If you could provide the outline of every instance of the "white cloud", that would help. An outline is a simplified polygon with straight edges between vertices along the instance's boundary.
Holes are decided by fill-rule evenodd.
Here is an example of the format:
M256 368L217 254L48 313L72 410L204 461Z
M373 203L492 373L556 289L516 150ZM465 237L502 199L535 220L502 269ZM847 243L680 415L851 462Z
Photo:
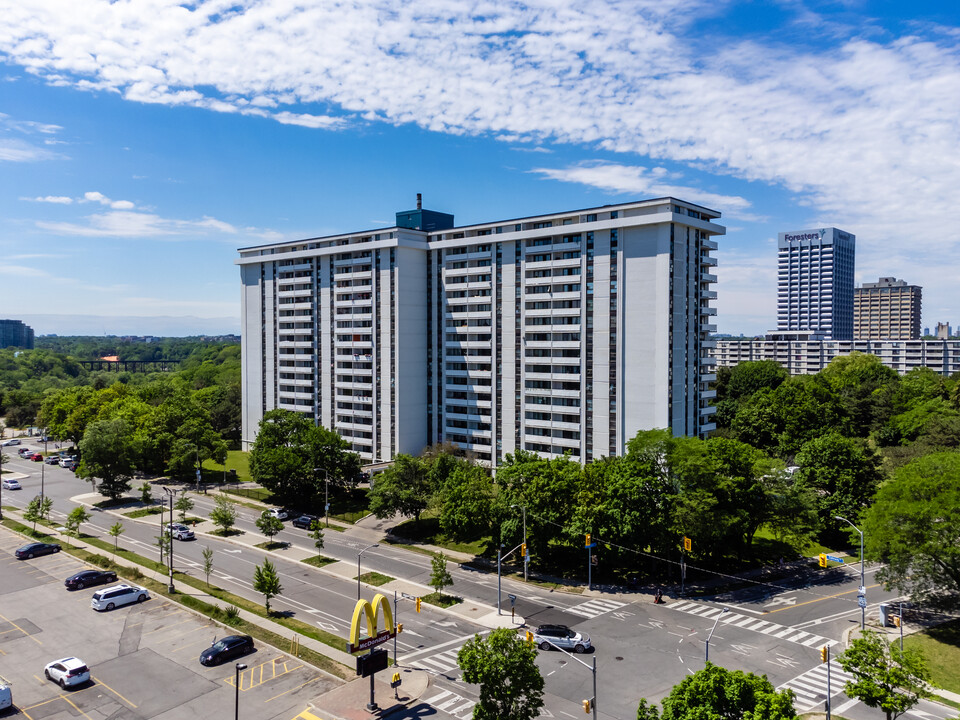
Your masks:
M73 198L64 196L41 196L43 197L27 198L21 198L21 200L25 200L35 202L69 205L73 203Z
M194 239L197 235L236 234L236 229L231 225L211 217L205 217L196 221L172 219L164 218L152 213L119 210L105 213L91 215L86 217L87 224L60 222L37 221L37 227L59 235L70 236L135 238Z
M55 153L16 139L8 139L0 138L0 161L15 162L32 162L52 159L58 156Z
M84 195L78 202L97 202L103 205L108 206L116 210L132 210L135 206L133 202L125 200L120 200L114 201L97 191L87 191Z

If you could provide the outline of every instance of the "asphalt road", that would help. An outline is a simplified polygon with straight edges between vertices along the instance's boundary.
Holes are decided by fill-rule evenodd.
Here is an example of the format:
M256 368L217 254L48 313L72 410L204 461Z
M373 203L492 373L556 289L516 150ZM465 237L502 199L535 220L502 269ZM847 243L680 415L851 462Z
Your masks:
M509 613L508 592L517 596L517 612L531 624L563 623L591 635L596 652L572 658L558 652L540 652L538 661L546 680L545 717L583 717L581 702L592 695L592 670L576 662L597 663L598 715L602 718L633 718L640 697L658 702L681 678L703 666L708 635L717 622L709 647L710 660L725 667L766 674L775 686L795 689L798 709L822 707L826 694L825 666L820 666L819 647L839 643L846 629L860 624L860 610L857 606L858 564L825 571L805 573L769 585L694 601L672 598L660 606L630 595L583 595L555 592L508 578L503 579L504 609ZM432 672L433 684L423 700L437 719L470 717L477 689L462 682L455 654L474 633L487 631L482 625L425 606L418 616L409 603L400 605L400 620L406 627L398 642L400 664L417 666ZM269 554L282 574L284 593L271 604L345 638L358 592L355 579L357 552L370 543L353 532L326 532L323 554L352 565L347 578L284 559L282 551ZM210 536L196 541L175 543L176 566L201 577L203 546L215 548L215 583L238 594L262 602L251 586L253 570L265 553ZM383 544L363 553L361 572L373 570L426 587L430 572L430 557ZM45 492L54 498L54 517L61 520L71 508L70 497L89 492L89 485L62 468L44 467ZM450 565L455 582L451 591L470 600L496 607L497 576ZM121 545L156 558L155 536L159 534L159 517L147 524L125 519ZM39 491L39 464L12 459L10 468L28 473L23 491L4 491L2 502L22 507ZM840 690L841 671L837 667L831 686L834 710L844 706L844 716L865 720L876 713L855 702L852 706ZM876 603L896 597L876 585L873 568L866 569L868 616L877 614ZM238 527L246 532L240 541L254 543L256 511L239 506ZM953 717L956 713L934 703L924 703L912 717L929 720ZM288 525L276 539L313 550L307 533ZM103 534L117 516L107 513L96 515L85 531ZM212 496L195 496L193 515L206 515L213 506ZM421 711L409 710L394 717L422 717Z

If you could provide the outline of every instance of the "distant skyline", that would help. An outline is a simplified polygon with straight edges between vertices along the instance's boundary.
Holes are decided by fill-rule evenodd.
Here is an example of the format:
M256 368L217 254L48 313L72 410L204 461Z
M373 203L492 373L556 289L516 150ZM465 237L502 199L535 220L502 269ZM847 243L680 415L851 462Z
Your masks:
M372 0L341 2L139 0L136 4L93 0L0 1L0 316L24 320L39 334L238 334L240 288L237 247L393 225L395 212L412 208L419 191L427 208L454 214L460 224L671 195L719 209L729 233L718 241L717 323L719 332L757 334L776 328L777 233L835 225L857 235L856 283L892 275L923 287L923 326L957 322L960 234L954 215L960 176L960 10L955 2L833 1L591 0L470 3Z

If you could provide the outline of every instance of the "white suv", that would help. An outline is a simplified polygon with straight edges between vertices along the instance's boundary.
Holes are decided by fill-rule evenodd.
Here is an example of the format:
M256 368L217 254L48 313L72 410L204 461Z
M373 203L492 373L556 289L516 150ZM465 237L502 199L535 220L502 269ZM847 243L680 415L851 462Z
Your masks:
M195 538L194 532L188 526L178 523L172 523L167 526L169 531L176 540L191 540Z
M82 660L74 657L68 657L50 663L45 666L44 673L46 678L59 684L61 688L83 684L90 680L90 673L88 668Z
M116 607L147 600L150 596L147 588L120 584L98 591L92 596L91 607L97 611L112 610Z

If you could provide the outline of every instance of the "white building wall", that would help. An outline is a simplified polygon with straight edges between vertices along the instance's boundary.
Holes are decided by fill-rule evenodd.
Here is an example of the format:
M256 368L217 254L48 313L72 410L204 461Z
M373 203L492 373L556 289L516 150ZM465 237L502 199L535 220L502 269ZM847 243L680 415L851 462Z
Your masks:
M396 452L417 455L427 446L427 366L425 361L427 344L427 309L423 296L426 285L426 243L420 239L423 248L397 247L395 279L396 283L396 330L392 341L396 348L396 362L393 374L390 378L395 394L394 416L396 437Z
M248 442L255 438L262 415L262 410L264 399L262 377L264 370L264 347L262 339L263 331L261 320L262 302L261 304L260 265L249 265L240 267L241 283L241 365L242 389L241 409L242 414L241 437L246 448Z

